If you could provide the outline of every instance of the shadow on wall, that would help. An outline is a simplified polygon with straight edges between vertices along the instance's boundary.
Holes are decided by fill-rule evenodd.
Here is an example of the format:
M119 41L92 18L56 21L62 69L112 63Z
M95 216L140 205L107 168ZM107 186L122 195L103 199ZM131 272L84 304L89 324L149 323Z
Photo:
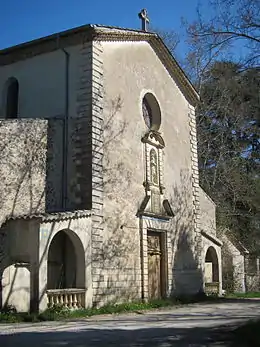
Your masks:
M131 226L132 221L122 207L124 201L121 201L120 210L116 211L116 218L103 220L103 225L107 224L110 228L110 232L105 239L101 234L95 235L95 244L93 243L92 259L87 260L92 264L93 285L97 301L102 302L105 298L113 302L128 299L136 299L141 297L141 291L140 284L141 276L140 261L129 263L131 252L139 253L140 238L138 224ZM173 195L170 199L175 215L171 222L173 254L173 294L195 293L200 291L203 286L203 275L198 268L198 261L195 254L195 247L191 187L191 179L187 171L181 170L180 185L173 187ZM62 172L62 160L60 154L62 147L62 122L58 120L48 121L47 137L39 136L40 143L27 141L27 149L30 154L29 167L25 166L25 171L21 178L27 178L27 171L42 175L46 169L47 173L46 201L46 210L59 210L61 196L57 193L62 189L55 187L60 187ZM123 138L126 128L125 122L118 115L122 105L122 101L119 96L110 104L111 112L104 126L107 142L105 141L100 148L95 148L95 152L100 153L118 145ZM119 161L112 167L108 161L105 166L107 181L98 184L113 187L115 181L124 183L123 190L131 184L132 175L126 163ZM35 190L31 189L25 192L39 198L38 204L34 204L36 199L30 197L31 204L26 213L38 212L45 192L40 190L41 186L36 189L34 180ZM0 246L0 264L3 257L8 257L6 245L4 241ZM2 227L0 234L7 239L5 231ZM46 167L46 144L48 151ZM30 179L34 178L33 174L28 174ZM134 206L135 211L130 212L136 213L138 206ZM8 259L6 267L11 265ZM14 206L18 200L13 201ZM15 169L19 172L19 166ZM34 186L30 182L29 187ZM0 164L2 159L0 153ZM51 231L49 237L53 236ZM41 265L42 259L38 261ZM29 151L32 146L33 150ZM40 147L41 151L37 151Z
M60 185L62 172L62 157L60 154L62 151L62 126L63 122L61 120L25 119L5 119L0 121L0 195L1 197L0 206L0 274L2 279L5 268L10 268L4 275L11 278L10 293L5 295L9 298L13 297L15 291L19 291L20 286L16 284L17 273L21 273L21 269L17 268L13 271L14 262L16 263L23 260L15 259L11 259L8 249L12 238L12 228L7 232L7 228L3 224L9 216L13 217L33 214L34 213L54 211L61 209ZM23 228L19 230L25 234L29 231ZM1 283L1 292L4 290ZM12 275L8 275L9 270Z
M89 245L84 249L82 242L76 233L70 229L71 221L67 221L67 230L58 230L53 238L54 232L58 227L54 221L46 236L39 233L40 222L34 224L35 228L34 233L40 237L45 246L41 257L38 264L31 260L31 265L29 259L34 259L30 253L25 254L24 250L18 249L24 256L15 255L15 253L10 255L8 244L11 241L5 238L4 250L8 252L5 256L2 253L2 260L0 270L0 308L11 305L15 307L17 311L29 311L33 312L37 311L47 289L66 289L70 288L85 289L85 270L91 260L90 258L85 263L85 254L90 254ZM39 268L45 267L44 261L47 261L47 279L44 288L40 287L39 274ZM34 227L29 225L29 220L23 234L25 234L28 229ZM9 223L7 222L4 227L8 231L12 231L12 227L8 230ZM19 262L12 263L14 258L19 258ZM37 247L37 241L31 243ZM11 234L7 233L8 237Z
M0 177L1 175L0 188L1 199L0 206L0 225L4 222L5 218L9 216L21 215L39 211L44 209L44 193L46 154L46 140L47 122L43 120L30 120L0 120Z
M63 139L64 133L63 129L64 125L64 121L60 119L48 119L47 144L46 173L45 196L45 212L55 212L63 210L63 169L63 150L64 146Z
M107 114L104 118L104 141L101 146L95 145L93 151L96 153L106 153L102 159L101 155L98 164L103 160L103 177L102 182L94 182L93 188L98 190L102 188L107 200L107 207L112 206L113 214L104 217L101 228L105 227L105 232L94 237L96 241L93 245L92 262L93 272L94 300L93 305L98 306L108 303L112 303L140 299L141 295L140 280L140 261L133 261L138 253L140 240L138 224L133 226L133 218L136 212L136 206L131 206L131 211L129 210L130 204L126 201L126 197L122 195L122 191L128 191L134 174L131 166L128 161L123 158L119 157L115 160L113 153L118 150L126 138L127 126L127 121L122 117L121 110L124 104L122 99L119 94L113 100L108 100L105 109ZM120 188L120 194L117 193Z
M62 143L63 121L55 119L46 121L38 120L21 120L11 124L11 128L12 136L9 141L3 144L5 149L4 156L0 153L0 167L11 157L9 161L10 171L15 165L18 180L24 187L21 196L20 186L16 184L4 185L0 186L4 192L9 189L13 191L18 190L14 193L15 199L8 204L13 206L11 211L1 211L1 215L29 214L37 212L52 212L62 210L61 206L62 161ZM105 240L99 240L99 248L93 251L93 259L89 259L85 267L91 262L95 265L98 261L101 265L99 271L96 275L96 283L102 285L102 297L107 296L112 293L113 298L119 298L122 294L117 287L112 289L111 282L113 268L112 263L119 264L120 257L127 263L128 256L130 249L130 241L131 237L129 234L129 240L122 239L122 221L119 217L117 222L113 227L113 231L109 237ZM111 101L111 112L104 125L104 129L107 133L106 137L108 141L103 143L102 148L94 148L94 152L101 152L110 146L115 145L120 141L127 125L122 121L118 121L115 117L120 110L122 103L121 97L117 97L114 101ZM2 278L5 270L13 265L13 261L10 257L8 249L10 233L13 230L7 230L6 224L0 228L1 245L0 243L0 278ZM113 185L115 177L114 172L123 176L125 171L123 163L117 163L116 167L109 168L109 163L107 163L107 170L110 170L108 184ZM13 272L11 282L8 287L9 293L5 293L7 298L11 298L15 292L14 288L19 286L17 274L17 270ZM25 196L31 203L17 210L16 206ZM18 137L24 139L24 146L22 151L16 152L17 142ZM111 269L111 273L106 277L106 290L104 290L104 276L102 272L107 266ZM36 307L35 297L31 297L30 301L31 311ZM0 129L4 140L6 136L6 126ZM0 280L1 284L0 307L2 306L2 298L3 284ZM134 281L126 285L125 295L126 297L129 287ZM48 237L50 239L52 236L55 225L53 222L53 228ZM123 275L123 268L118 268L119 275ZM21 158L21 162L15 162L16 157ZM39 182L39 174L44 180ZM40 266L43 260L41 258L39 262ZM99 288L95 289L99 294ZM14 158L10 155L15 153ZM119 278L121 282L125 279ZM47 177L45 182L45 172ZM85 253L90 251L85 249ZM44 253L46 256L47 248ZM23 230L24 233L29 230Z
M2 288L0 288L0 308L8 303L9 306L15 307L18 312L25 312L29 311L30 307L30 271L27 267L16 264L13 264L4 269L2 276L0 273L2 280L1 282ZM19 296L19 302L15 299ZM4 297L4 302L2 302Z
M175 216L172 221L172 246L174 251L173 255L172 290L172 295L186 295L199 293L203 291L204 275L202 271L199 267L199 250L198 239L196 239L195 230L193 205L191 176L188 170L182 169L180 173L180 185L175 185L173 188L173 195L170 200Z
M11 120L0 120L0 193L1 197L0 206L0 226L8 216L17 216L26 215L39 212L46 212L61 210L62 206L61 195L62 169L62 151L63 121L58 119L47 120L39 119L21 119Z

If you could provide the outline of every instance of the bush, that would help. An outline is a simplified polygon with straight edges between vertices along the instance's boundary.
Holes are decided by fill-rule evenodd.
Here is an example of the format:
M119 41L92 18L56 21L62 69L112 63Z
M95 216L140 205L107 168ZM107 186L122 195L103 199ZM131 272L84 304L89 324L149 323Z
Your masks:
M1 313L9 314L13 314L18 312L17 311L15 307L11 305L6 305L2 308Z
M61 305L57 305L57 304L53 306L48 308L43 312L38 315L38 319L42 321L52 321L64 318L69 317L71 311L67 308Z

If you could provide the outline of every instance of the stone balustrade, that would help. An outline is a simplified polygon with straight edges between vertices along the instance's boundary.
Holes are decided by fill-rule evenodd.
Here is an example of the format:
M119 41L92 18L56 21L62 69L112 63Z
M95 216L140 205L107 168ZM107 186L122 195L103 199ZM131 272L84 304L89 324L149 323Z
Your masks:
M52 307L55 305L60 305L70 309L77 309L84 308L85 304L85 289L69 288L65 289L55 289L47 290L48 306L48 307Z
M210 295L211 294L219 294L219 282L207 282L209 283L205 283L205 293Z

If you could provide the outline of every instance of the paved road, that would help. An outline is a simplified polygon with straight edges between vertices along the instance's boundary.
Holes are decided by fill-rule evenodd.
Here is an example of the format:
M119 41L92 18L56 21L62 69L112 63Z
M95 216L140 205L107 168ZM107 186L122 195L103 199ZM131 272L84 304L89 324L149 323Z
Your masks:
M33 324L0 324L0 347L26 347L30 346L43 347L63 346L68 347L101 347L105 346L152 347L169 347L173 346L180 347L228 346L226 332L245 321L260 316L260 300L241 300L233 302L225 303L221 302L209 304L192 305L160 311L144 313L128 314L116 316L104 316L67 322L49 322Z

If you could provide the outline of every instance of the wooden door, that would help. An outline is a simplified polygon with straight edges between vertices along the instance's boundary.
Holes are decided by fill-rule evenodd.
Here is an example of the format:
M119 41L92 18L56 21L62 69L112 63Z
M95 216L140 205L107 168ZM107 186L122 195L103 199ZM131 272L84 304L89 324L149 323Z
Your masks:
M149 231L147 239L148 247L148 284L149 288L148 289L149 299L156 299L161 298L162 294L161 277L161 263L162 257L161 246L161 242L160 233L150 232Z

